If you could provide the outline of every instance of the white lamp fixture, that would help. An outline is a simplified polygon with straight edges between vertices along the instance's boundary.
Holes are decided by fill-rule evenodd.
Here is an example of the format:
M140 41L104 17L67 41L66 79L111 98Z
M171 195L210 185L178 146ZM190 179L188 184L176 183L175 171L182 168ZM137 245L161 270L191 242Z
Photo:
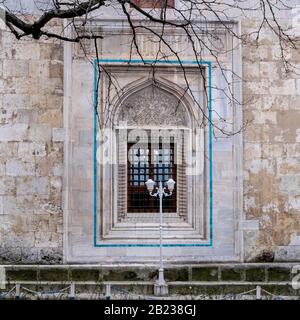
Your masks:
M160 257L159 276L154 286L154 291L155 295L159 295L163 296L168 294L168 286L164 278L163 253L162 255L163 243L162 244L163 236L162 238L163 227L163 218L162 201L163 197L169 197L171 196L175 186L175 181L171 178L166 182L167 188L162 186L164 185L163 184L160 180L158 186L155 193L153 193L154 188L156 184L152 179L148 179L145 183L151 197L159 197L160 203L160 222L159 226L160 236ZM168 192L164 191L168 188Z
M148 179L146 183L145 183L149 192L152 192L156 183L151 179Z
M172 192L174 190L175 184L175 182L171 177L166 183L167 186L169 191Z

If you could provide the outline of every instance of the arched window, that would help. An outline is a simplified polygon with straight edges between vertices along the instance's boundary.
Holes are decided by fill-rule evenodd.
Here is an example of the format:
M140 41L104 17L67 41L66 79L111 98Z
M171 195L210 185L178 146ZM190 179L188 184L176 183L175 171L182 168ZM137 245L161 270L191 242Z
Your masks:
M159 212L159 200L151 197L148 193L144 183L151 177L158 185L159 181L165 183L170 177L176 181L176 187L173 196L164 200L164 212L174 213L179 217L186 217L186 191L181 188L186 185L185 170L182 157L184 145L184 132L189 126L189 117L186 109L180 99L157 84L152 83L145 86L127 97L121 104L118 119L119 136L118 143L118 152L120 161L118 167L118 209L120 216L124 218L129 213L144 213ZM177 197L177 190L180 191ZM121 182L126 180L126 184Z

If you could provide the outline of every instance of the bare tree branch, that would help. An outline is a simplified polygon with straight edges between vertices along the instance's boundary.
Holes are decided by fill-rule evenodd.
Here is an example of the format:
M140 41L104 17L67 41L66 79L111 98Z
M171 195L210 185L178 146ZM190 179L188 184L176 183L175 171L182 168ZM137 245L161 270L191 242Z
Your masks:
M207 116L207 106L201 105L192 92L186 73L186 68L182 62L182 54L176 46L176 43L169 42L167 29L180 31L188 42L187 50L191 50L204 83L206 95L208 90L202 64L203 52L208 52L220 71L226 85L224 88L211 88L219 91L234 104L239 104L232 89L232 79L227 78L227 73L231 71L231 77L240 80L238 75L231 70L227 70L219 57L234 49L220 48L214 43L222 40L214 30L210 30L208 26L214 21L234 39L238 40L238 43L258 46L262 32L267 28L277 40L280 50L281 59L286 71L294 68L288 58L288 51L298 49L299 40L291 36L288 29L284 27L278 17L277 13L292 9L287 3L281 0L258 0L254 2L249 0L237 1L209 0L188 0L180 2L180 7L168 7L168 1L159 1L152 7L144 8L138 5L136 1L128 0L67 0L63 1L53 0L48 2L50 6L46 7L41 7L36 4L38 14L29 16L25 14L24 3L19 1L19 10L12 10L7 4L7 0L0 0L3 6L5 15L5 22L10 32L18 39L26 37L31 37L38 40L43 37L78 43L84 49L83 40L91 40L95 48L97 59L99 55L98 41L105 37L105 33L91 31L88 26L97 16L98 10L105 7L118 8L122 12L131 32L130 57L137 54L143 63L152 68L152 78L155 83L155 71L156 63L148 63L140 46L139 35L141 31L147 32L152 38L153 43L157 43L157 50L155 54L155 62L163 59L167 61L171 58L176 59L182 71L186 86L184 95L189 94L194 100L203 114L205 122L213 121ZM247 17L247 13L258 14L255 18L257 25L256 29L248 34L238 34L232 27L232 20L236 17ZM64 19L68 19L74 30L72 36L67 36L51 28L51 22ZM102 71L110 80L110 85L115 86L118 93L117 85L103 66L98 65L99 82ZM226 135L234 134L240 131L230 132L221 127L217 123L213 123L214 128ZM219 122L226 123L226 119L222 119L221 115L214 111L218 116ZM167 53L163 48L167 48Z

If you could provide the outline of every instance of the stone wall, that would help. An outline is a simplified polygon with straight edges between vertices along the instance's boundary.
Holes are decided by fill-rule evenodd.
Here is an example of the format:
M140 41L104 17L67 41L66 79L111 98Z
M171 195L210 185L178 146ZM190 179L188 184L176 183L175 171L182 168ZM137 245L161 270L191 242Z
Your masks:
M62 207L63 143L58 134L63 124L63 44L49 40L35 41L29 39L17 41L10 33L4 31L0 32L0 264L13 263L62 263L63 214ZM285 74L280 57L280 51L274 35L264 31L261 38L259 47L252 45L243 48L244 102L244 119L250 121L244 133L244 209L245 219L253 223L254 228L243 232L244 240L245 260L250 261L295 261L300 259L300 136L300 82L298 74ZM300 67L300 53L290 50L290 60ZM255 21L243 21L243 31L251 31L255 26Z
M259 46L249 45L243 48L243 63L244 85L243 95L244 103L244 119L250 122L244 134L244 208L246 219L255 220L258 224L258 230L244 232L245 246L245 259L250 260L286 260L291 261L300 259L300 160L300 130L300 85L299 74L285 72L280 56L280 47L275 35L263 29L262 35L259 42ZM300 64L300 53L295 50L289 50L289 61L299 68ZM258 27L258 22L252 21L243 21L243 32L249 32Z
M47 40L36 41L29 39L17 41L9 32L1 30L0 35L0 264L13 263L60 263L62 259L62 215L61 204L62 200L63 146L62 142L53 140L55 129L63 126L63 48L62 44Z

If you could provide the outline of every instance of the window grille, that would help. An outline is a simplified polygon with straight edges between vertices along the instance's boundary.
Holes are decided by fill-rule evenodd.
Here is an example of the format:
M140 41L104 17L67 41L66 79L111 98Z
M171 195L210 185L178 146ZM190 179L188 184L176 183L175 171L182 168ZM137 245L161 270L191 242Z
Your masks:
M160 142L161 143L138 144L128 143L128 155L127 178L128 187L127 190L127 212L159 212L159 199L155 197L151 197L148 192L145 183L149 178L153 179L157 184L160 180L164 184L171 178L176 181L176 172L177 170L174 158L175 156L175 143L164 144ZM171 198L164 198L164 212L176 212L176 187Z

